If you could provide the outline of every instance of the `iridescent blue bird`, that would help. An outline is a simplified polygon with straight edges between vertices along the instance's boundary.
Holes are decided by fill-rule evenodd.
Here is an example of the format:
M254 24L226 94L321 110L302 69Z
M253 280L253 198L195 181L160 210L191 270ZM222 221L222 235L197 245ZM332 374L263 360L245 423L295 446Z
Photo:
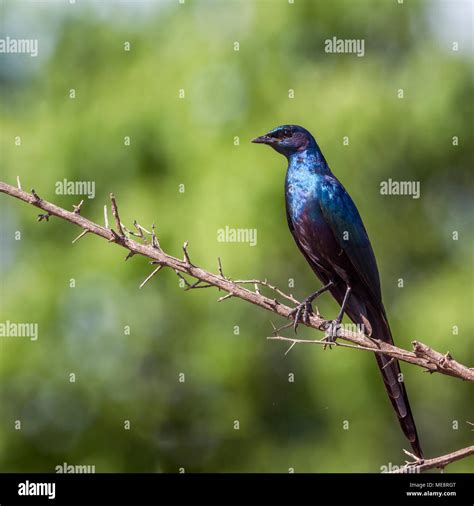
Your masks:
M286 209L288 225L298 247L321 282L323 286L293 310L295 331L299 321L306 322L312 310L311 301L328 290L341 307L337 318L331 321L328 337L334 339L345 313L356 324L363 326L366 334L382 341L394 344L382 299L379 275L374 253L365 228L356 206L344 187L333 174L313 136L304 128L294 125L282 125L251 141L255 143L267 144L287 158L288 162L285 185ZM417 456L422 458L422 452L398 361L383 355L375 354L390 399L402 429Z

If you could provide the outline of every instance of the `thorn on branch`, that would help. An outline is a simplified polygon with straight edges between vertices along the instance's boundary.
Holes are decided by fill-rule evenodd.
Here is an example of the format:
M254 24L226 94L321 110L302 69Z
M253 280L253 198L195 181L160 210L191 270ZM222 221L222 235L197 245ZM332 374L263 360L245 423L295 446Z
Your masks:
M134 256L135 254L135 252L131 251L130 250L125 259L126 262L129 258L130 258Z
M266 287L275 292L282 297L288 300L297 305L301 303L294 298L291 294L289 295L285 293L281 290L275 286L270 284L266 279L262 281L257 279L249 279L247 280L237 280L233 282L236 284L252 284L256 287L257 286L262 286ZM260 296L260 291L256 289L256 293Z
M185 241L185 242L183 245L184 259L185 263L189 266L193 266L193 265L190 260L190 258L188 252L188 241Z
M84 202L82 199L78 205L73 205L73 211L75 214L79 214L81 213L81 209Z
M287 350L286 349L285 356L286 356L296 344L296 342L293 342Z
M115 242L119 243L123 242L123 237L119 236L115 231L114 229L110 229L112 236L109 240L109 242Z
M20 178L21 177L17 176L17 188L20 190L22 190L21 181L20 183Z
M115 195L112 193L110 193L111 204L112 208L112 213L115 220L116 227L120 236L120 237L124 237L124 231L123 231L120 219L116 202Z
M279 333L282 331L287 329L288 328L293 327L293 322L288 323L278 328L277 329L273 323L274 322L270 322L273 328L273 335L275 336L279 336Z
M104 205L104 220L105 228L109 229L108 214L107 205Z
M218 265L218 269L219 275L224 279L228 279L224 276L222 267L221 258L219 257L217 259Z
M45 221L49 222L49 217L52 215L49 212L45 214L38 214L38 218L37 220L38 222Z
M40 201L41 199L33 188L32 187L31 192L34 197L36 201Z
M202 288L209 288L215 286L210 284L205 285L201 285L202 281L203 280L198 280L192 284L187 281L184 277L179 271L175 269L175 272L179 278L183 281L186 287L185 290L195 289Z
M382 368L382 370L384 369L393 363L395 359L393 356Z
M134 225L140 233L141 234L140 237L144 237L143 234L143 232L148 233L146 234L151 235L151 232L150 232L142 226L135 220L134 223Z
M407 465L410 466L422 464L424 461L424 459L420 458L414 454L410 452L405 449L403 449L403 452L414 460L411 462L406 461Z
M221 297L217 300L217 302L221 302L228 299L233 297L233 294L231 293L229 293Z
M178 270L175 270L175 272L179 279L181 279L184 283L186 287L191 287L191 285L182 275Z
M449 350L440 360L440 365L441 367L445 367L449 362L449 361L453 360L453 358L450 353Z
M90 231L86 229L84 229L80 235L75 238L72 242L72 244L73 244L84 236Z
M156 233L155 227L155 223L153 223L152 226L152 247L161 251L161 249Z
M133 225L137 231L137 233L130 230L126 230L128 234L139 238L143 240L146 245L147 241L143 233L143 228L138 224L136 220L134 220Z
M125 225L125 224L121 222L121 225L123 230L126 237L129 238L130 235L134 235Z
M140 289L156 274L164 267L161 265L159 265L140 285L139 288Z
M142 229L139 226L136 220L134 220L133 225L136 229L138 233L132 232L130 232L131 234L135 236L143 239L144 237Z

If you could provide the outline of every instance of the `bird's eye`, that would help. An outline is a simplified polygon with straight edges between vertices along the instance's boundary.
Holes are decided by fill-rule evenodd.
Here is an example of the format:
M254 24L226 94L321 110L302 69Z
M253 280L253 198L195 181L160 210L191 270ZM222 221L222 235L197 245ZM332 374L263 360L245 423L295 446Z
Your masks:
M282 139L287 138L292 136L292 132L290 129L286 128L278 130L272 136L277 139Z

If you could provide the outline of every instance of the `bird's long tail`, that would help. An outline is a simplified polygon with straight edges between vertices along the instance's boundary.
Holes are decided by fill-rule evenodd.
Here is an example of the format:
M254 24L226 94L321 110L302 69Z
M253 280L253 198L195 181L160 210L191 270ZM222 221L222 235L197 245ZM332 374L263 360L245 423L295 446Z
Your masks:
M403 432L410 442L416 457L423 458L423 454L417 432L400 368L398 361L385 355L375 354L375 357L383 378L384 383L392 405L396 413ZM367 319L370 324L372 337L391 344L394 344L387 318L384 309L374 305L370 302L360 302L356 296L351 297L345 311L354 323L367 325ZM338 302L342 303L344 291L337 288L331 291Z
M383 378L386 389L393 407L397 415L402 430L407 438L410 442L416 457L423 458L423 453L421 447L403 379L398 361L386 355L376 354L375 356ZM379 339L393 345L393 340L388 322L384 312L370 306L370 304L366 304L368 318L372 327L372 337Z

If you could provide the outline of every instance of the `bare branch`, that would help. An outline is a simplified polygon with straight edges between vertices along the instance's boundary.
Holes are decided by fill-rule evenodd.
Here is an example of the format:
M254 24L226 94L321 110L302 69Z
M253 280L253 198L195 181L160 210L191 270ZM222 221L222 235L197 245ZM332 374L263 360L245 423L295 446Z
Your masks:
M396 474L403 473L417 473L431 469L444 469L448 464L473 455L474 453L474 445L473 445L442 456L430 459L420 459L405 450L405 453L414 459L412 462L408 462L402 467L396 470L390 472Z
M172 268L184 281L187 289L215 287L226 292L230 296L239 298L289 320L293 320L292 308L266 296L241 286L246 283L252 284L256 283L266 287L295 304L299 302L290 295L287 295L266 281L254 280L238 280L234 282L222 276L222 272L215 274L191 264L188 259L180 260L150 245L139 243L125 236L119 237L114 231L93 222L76 213L70 212L40 198L35 192L31 194L13 186L0 182L0 191L41 209L51 215L56 216L77 225L83 229L117 244L132 253L144 256L165 267ZM419 342L414 342L414 351L408 351L378 340L370 338L363 334L346 330L341 330L339 338L352 344L355 348L385 355L421 367L430 372L436 372L468 381L474 381L474 370L454 360L451 355L444 355ZM325 332L328 322L316 314L311 314L304 325ZM181 274L186 274L197 280L193 283L189 283ZM317 341L297 340L296 344L313 343ZM115 210L115 219L119 221L116 205ZM146 230L136 223L135 228ZM223 296L221 300L231 297ZM296 342L290 338L284 339Z

